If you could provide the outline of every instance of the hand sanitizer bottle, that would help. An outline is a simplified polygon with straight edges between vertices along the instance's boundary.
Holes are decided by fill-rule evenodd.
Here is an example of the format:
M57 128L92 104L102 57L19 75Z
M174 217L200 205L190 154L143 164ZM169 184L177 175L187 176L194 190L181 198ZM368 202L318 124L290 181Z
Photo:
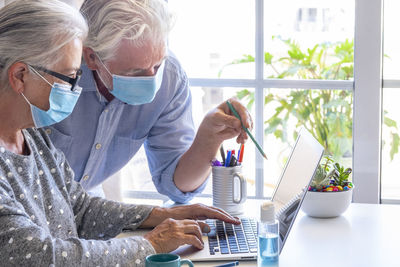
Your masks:
M275 210L274 205L271 201L262 203L260 213L261 217L258 223L258 257L257 259L258 267L264 267L279 266L279 222L275 218Z

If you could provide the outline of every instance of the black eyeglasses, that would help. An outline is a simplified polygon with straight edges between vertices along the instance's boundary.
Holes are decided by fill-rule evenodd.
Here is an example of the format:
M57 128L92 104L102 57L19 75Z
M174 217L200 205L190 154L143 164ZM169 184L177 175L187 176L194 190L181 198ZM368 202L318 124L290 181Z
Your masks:
M76 73L76 77L74 78L69 77L60 73L49 70L43 67L35 66L30 66L36 70L39 70L51 75L68 83L71 85L71 91L75 91L74 90L80 79L82 74L82 70L80 69L78 69Z

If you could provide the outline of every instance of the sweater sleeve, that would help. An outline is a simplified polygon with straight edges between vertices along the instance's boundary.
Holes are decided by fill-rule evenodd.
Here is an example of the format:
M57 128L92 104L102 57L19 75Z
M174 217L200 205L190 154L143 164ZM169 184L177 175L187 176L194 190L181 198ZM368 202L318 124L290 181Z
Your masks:
M0 251L0 259L5 266L144 266L145 257L156 252L148 241L141 237L131 237L120 239L98 240L92 240L75 237L66 238L66 239L55 238L47 231L33 222L30 217L25 211L23 205L9 193L10 189L4 183L0 183L0 245L2 248ZM99 203L106 203L101 210L103 212L110 209L104 207L115 208L115 203L110 204L105 201L98 203L100 200L90 200L86 194L80 194L85 196L79 203L84 207L93 208L103 206ZM125 206L120 208L116 207L117 212L125 215L127 220L126 227L132 226L139 221L135 216L132 220L127 219L133 212L136 206L130 208ZM81 232L85 230L89 232L89 218L95 218L90 216L84 216L85 212L78 212L77 219L80 215L83 219L80 226ZM112 219L106 220L108 224L112 220L116 226L123 218L115 218L115 214L111 212L110 216L105 216ZM150 209L146 209L141 215L145 216ZM98 226L94 227L98 233L102 222Z
M65 189L68 195L64 196L73 210L76 228L80 237L87 239L106 239L113 238L119 234L124 230L134 230L140 226L147 218L150 214L154 206L146 205L140 205L126 204L108 200L98 197L93 197L88 194L79 183L74 180L74 173L64 154L61 150L55 148L46 134L41 130L43 137L47 143L53 155L61 177L56 182L58 187Z
M82 187L76 182L72 180L71 192L70 196L75 216L75 222L79 236L86 239L106 239L113 238L125 230L133 231L143 223L151 213L154 206L126 204L108 200L98 197L93 197L86 193Z

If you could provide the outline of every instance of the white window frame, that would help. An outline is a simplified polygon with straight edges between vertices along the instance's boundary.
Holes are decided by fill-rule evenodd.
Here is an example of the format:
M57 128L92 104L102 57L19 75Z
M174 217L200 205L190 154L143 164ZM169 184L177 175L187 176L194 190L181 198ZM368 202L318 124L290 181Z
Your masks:
M255 137L261 146L263 146L264 134L264 88L331 90L351 90L353 94L353 179L355 186L353 197L353 202L366 203L380 203L381 145L382 88L400 88L400 80L382 81L383 0L355 0L355 12L354 81L332 80L298 80L264 79L264 0L255 0L255 18L256 22L255 41L255 79L223 79L189 78L190 85L197 87L214 87L255 88ZM255 166L256 186L255 198L264 198L263 186L264 174L264 167L263 160L255 148L256 162ZM145 197L165 200L169 199L156 193L147 192L129 191L124 196L138 198ZM199 196L210 197L208 193ZM392 203L392 199L384 201Z
M381 147L382 95L382 55L383 33L383 0L356 0L355 19L354 78L355 87L354 92L353 131L353 180L355 185L353 199L354 202L366 203L380 203Z

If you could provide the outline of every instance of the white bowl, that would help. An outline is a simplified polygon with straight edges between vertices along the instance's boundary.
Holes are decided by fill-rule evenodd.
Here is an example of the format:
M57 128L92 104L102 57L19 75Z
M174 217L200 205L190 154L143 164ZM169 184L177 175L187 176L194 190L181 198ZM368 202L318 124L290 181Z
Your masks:
M301 207L302 211L308 215L308 216L322 218L336 217L342 214L347 209L350 204L352 200L352 196L353 188L346 191L330 192L317 192L307 191L307 192Z

